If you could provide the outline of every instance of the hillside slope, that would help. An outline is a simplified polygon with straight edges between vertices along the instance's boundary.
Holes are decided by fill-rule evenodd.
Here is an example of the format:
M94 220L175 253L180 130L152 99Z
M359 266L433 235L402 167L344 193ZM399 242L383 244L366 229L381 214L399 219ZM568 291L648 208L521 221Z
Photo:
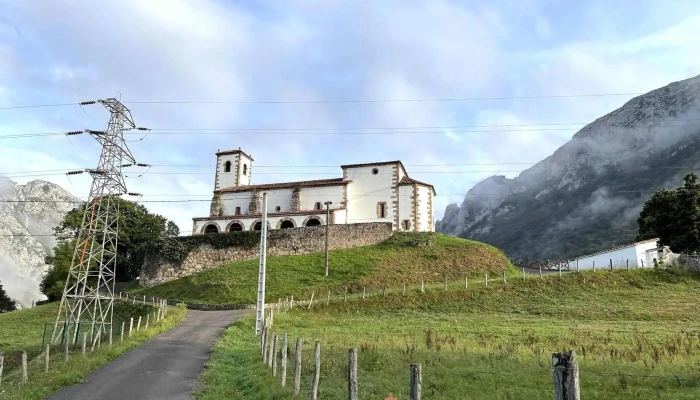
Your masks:
M633 99L620 108L586 126L574 135L572 139L544 160L512 179L501 176L490 177L474 186L468 193L461 205L453 204L447 207L443 219L436 224L436 231L477 240L499 247L512 257L523 256L542 259L566 258L633 242L637 231L636 219L644 202L659 188L680 186L683 175L697 170L700 153L700 76L682 81L673 83Z
M0 280L10 296L26 307L34 300L39 300L44 297L39 293L39 283L47 268L43 258L52 251L56 241L52 236L53 230L63 219L66 213L77 204L78 199L59 186L42 180L35 180L21 186L6 178L0 177L0 199L6 202L0 202Z
M415 285L424 279L426 284L444 282L445 277L463 279L467 275L486 272L499 273L508 269L510 264L504 254L496 248L476 242L433 233L397 233L388 240L377 245L333 251L329 252L329 276L324 278L324 253L295 256L269 257L267 261L266 280L266 292L267 302L290 296L304 296L315 292L317 296L330 290L337 291L348 286L349 291L378 290L385 286L396 287L405 283ZM258 273L258 260L250 260L227 265L146 289L137 290L138 293L176 299L214 304L254 304L256 297Z

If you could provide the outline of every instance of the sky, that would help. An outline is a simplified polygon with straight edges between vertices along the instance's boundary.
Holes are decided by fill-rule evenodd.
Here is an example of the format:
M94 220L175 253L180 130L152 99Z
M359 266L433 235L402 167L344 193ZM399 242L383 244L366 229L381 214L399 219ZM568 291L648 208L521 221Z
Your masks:
M448 203L460 203L471 186L491 175L516 176L567 142L585 124L621 106L633 96L700 73L700 1L608 1L523 0L511 1L383 0L327 0L263 1L212 0L28 1L0 0L0 173L21 184L37 178L56 183L85 200L91 183L88 175L65 176L66 171L96 167L101 150L89 135L13 136L105 128L110 114L99 104L80 107L77 102L117 97L130 108L136 124L153 130L126 135L136 160L155 167L125 169L129 191L140 193L148 209L174 220L185 234L190 234L192 217L207 216L213 187L215 151L240 148L253 156L253 184L342 177L341 164L402 159L411 177L436 186L435 217L440 220ZM71 104L58 107L2 108L46 104ZM578 97L583 94L624 94L612 96ZM352 103L347 100L382 100Z

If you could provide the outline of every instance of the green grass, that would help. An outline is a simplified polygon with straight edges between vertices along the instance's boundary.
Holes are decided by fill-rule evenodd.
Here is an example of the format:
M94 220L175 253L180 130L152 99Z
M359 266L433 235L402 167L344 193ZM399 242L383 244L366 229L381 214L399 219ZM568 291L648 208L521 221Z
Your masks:
M408 397L409 364L415 362L423 364L423 399L552 399L551 353L574 349L579 357L582 399L694 399L700 397L700 311L697 305L700 292L700 280L697 275L676 271L635 270L629 271L575 273L523 280L511 279L507 285L472 286L468 289L434 290L425 293L397 294L318 305L307 311L297 308L290 312L275 315L273 332L288 334L292 346L298 336L304 338L301 395L307 397L311 387L314 341L321 341L322 362L319 398L342 399L347 397L346 369L348 348L359 348L359 398L382 399L391 392L400 400ZM288 370L287 389L282 387L260 360L257 337L253 336L254 320L249 318L231 327L216 345L207 369L201 378L203 386L198 399L291 399L292 366Z
M122 343L118 334L113 335L113 344L111 349L104 339L99 350L87 353L84 358L80 353L80 349L71 350L68 363L63 363L63 355L52 349L49 373L44 372L44 357L39 355L45 322L52 322L55 317L57 303L52 303L30 309L0 314L0 350L5 352L6 359L5 369L0 387L0 398L9 400L20 399L25 400L42 399L63 387L81 383L88 374L116 357L156 335L177 325L186 314L186 309L179 307L171 307L166 318L157 324L151 322L148 329L144 329L145 323L142 319L142 328L138 333L134 332L130 338L125 333L125 339ZM122 320L126 320L127 330L129 318L152 313L153 308L123 303L116 303L114 321L120 321L115 326L115 332L120 328ZM21 350L28 351L28 383L24 384L19 383L20 377L19 367Z
M465 275L481 274L485 272L499 273L513 270L504 254L495 248L478 242L432 233L397 233L390 239L380 244L351 249L329 251L329 277L324 277L324 253L306 255L269 257L267 261L266 280L266 298L268 302L291 296L298 297L321 293L348 285L351 292L360 290L364 286L369 290L378 289L384 286L396 286L406 282L416 284L423 278L427 282L444 281L445 277L464 279ZM258 260L249 260L223 266L150 288L134 290L140 294L213 304L250 304L255 302L257 290Z

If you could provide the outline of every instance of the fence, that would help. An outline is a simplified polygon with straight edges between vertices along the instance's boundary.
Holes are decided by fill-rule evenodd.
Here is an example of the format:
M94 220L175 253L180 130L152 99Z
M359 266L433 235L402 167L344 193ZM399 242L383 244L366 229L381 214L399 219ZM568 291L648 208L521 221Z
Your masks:
M269 313L265 318L259 340L259 350L262 361L271 371L272 377L277 377L279 372L279 383L281 387L287 387L290 347L289 337L287 333L276 334L271 330L273 326L274 309L270 309ZM555 400L580 400L580 382L578 361L573 350L552 354L552 366L550 370ZM349 348L348 352L347 365L347 400L358 400L359 387L358 364L358 348ZM410 363L406 369L408 386L409 400L421 400L423 387L423 365L416 363ZM292 387L294 396L299 396L301 392L303 338L296 338L295 342ZM319 383L321 376L321 342L316 340L314 344L313 371L312 383L309 393L311 400L318 400ZM388 399L397 400L390 391Z
M19 383L27 383L29 379L29 365L43 362L44 372L49 372L51 364L51 354L62 354L62 364L68 363L71 352L75 353L79 352L84 357L90 352L99 351L105 341L105 345L111 348L114 342L122 342L136 333L148 328L152 321L154 325L159 324L168 314L166 304L163 300L153 304L157 309L150 313L136 317L130 317L128 327L126 321L122 321L118 330L106 328L95 327L93 323L89 329L81 329L85 324L64 324L59 333L57 345L52 346L47 339L48 325L53 325L52 323L45 326L40 355L34 359L28 362L28 355L26 350L21 351L21 361L19 369ZM0 387L3 382L3 372L5 365L5 354L0 353ZM113 337L118 333L117 340Z

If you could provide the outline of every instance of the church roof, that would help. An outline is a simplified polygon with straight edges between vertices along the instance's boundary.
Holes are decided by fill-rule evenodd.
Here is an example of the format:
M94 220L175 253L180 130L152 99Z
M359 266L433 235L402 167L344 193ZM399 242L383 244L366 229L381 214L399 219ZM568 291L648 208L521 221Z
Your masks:
M280 189L288 189L312 187L322 187L331 186L346 185L353 181L340 178L334 178L330 179L300 181L279 183L263 184L227 187L218 191L221 193L226 193L241 192Z
M434 196L436 193L434 186L417 180L411 178L407 176L405 176L400 180L399 184L400 186L411 185L415 184L431 188L433 192Z
M216 153L217 156L225 155L240 154L244 155L252 161L254 161L251 156L244 152L239 148L239 149L230 150L218 151Z
M374 162L370 163L352 164L341 165L340 167L343 169L348 168L354 168L361 167L374 166L391 165L398 164L405 170L404 166L400 160L396 160L394 161Z

